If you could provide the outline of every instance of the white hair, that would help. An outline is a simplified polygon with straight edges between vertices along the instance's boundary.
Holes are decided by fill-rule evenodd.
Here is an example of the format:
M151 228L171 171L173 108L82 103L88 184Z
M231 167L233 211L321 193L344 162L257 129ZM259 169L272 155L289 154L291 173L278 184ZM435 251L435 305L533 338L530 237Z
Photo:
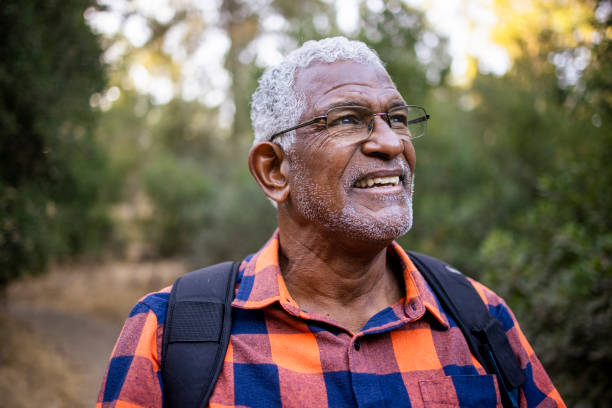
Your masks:
M349 40L344 37L333 37L315 41L307 41L299 48L289 53L279 65L267 68L259 80L259 84L252 96L251 105L251 119L254 130L254 144L271 139L274 134L297 124L306 107L304 95L298 90L294 89L296 70L304 68L315 62L332 63L336 61L353 61L365 64L375 64L384 69L384 65L374 50L362 42ZM294 140L295 130L279 136L275 140L285 151L289 150Z

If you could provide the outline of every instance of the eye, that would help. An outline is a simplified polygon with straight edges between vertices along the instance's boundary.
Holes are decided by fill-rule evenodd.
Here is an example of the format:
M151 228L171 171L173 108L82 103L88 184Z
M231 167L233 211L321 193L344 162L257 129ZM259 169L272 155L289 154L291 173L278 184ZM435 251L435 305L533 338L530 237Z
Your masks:
M403 127L407 126L407 124L408 120L406 115L404 114L399 113L389 114L389 120L392 126L395 127Z
M352 112L349 113L347 112L339 115L334 114L334 115L328 118L331 119L328 124L328 127L341 126L351 126L362 125L363 121L360 115L356 113Z
M340 124L357 124L361 122L361 120L357 115L351 114L350 115L346 115L340 118L339 121Z

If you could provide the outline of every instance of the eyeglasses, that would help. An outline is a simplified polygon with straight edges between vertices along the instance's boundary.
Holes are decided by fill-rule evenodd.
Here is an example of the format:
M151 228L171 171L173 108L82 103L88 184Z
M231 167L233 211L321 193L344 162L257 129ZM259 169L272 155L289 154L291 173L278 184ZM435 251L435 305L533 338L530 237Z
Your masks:
M407 140L417 139L425 134L427 121L430 117L422 107L414 105L403 105L394 107L383 113L376 113L365 107L359 106L340 106L329 109L325 116L319 116L290 128L286 129L271 136L270 140L287 132L319 122L324 121L330 137L342 139L354 142L363 142L369 138L374 128L374 117L379 116L384 119L390 128L401 138Z

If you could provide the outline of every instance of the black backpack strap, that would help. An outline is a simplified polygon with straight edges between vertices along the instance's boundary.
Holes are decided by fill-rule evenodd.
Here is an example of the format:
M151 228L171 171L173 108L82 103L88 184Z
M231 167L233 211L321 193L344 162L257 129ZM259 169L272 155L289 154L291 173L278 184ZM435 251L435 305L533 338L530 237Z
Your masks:
M226 262L188 273L177 279L173 285L169 300L165 323L161 358L164 404L165 408L202 408L206 406L222 367L231 331L231 305L235 292L235 282L239 264L235 262Z
M503 407L518 407L518 389L527 379L510 345L507 337L499 320L492 316L476 290L464 275L440 260L421 254L413 252L408 252L411 259L437 296L444 310L451 315L462 332L474 356L490 374L496 374L502 397Z

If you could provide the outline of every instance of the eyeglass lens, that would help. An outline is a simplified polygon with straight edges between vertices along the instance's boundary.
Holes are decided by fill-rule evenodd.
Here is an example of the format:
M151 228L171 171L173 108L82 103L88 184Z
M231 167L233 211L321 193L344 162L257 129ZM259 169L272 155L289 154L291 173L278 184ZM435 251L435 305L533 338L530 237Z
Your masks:
M427 116L424 110L419 107L407 106L403 106L390 109L386 114L376 114L364 107L352 106L331 108L327 113L327 128L331 136L359 140L368 138L373 128L374 115L382 116L392 130L402 138L409 139L414 139L425 135Z

